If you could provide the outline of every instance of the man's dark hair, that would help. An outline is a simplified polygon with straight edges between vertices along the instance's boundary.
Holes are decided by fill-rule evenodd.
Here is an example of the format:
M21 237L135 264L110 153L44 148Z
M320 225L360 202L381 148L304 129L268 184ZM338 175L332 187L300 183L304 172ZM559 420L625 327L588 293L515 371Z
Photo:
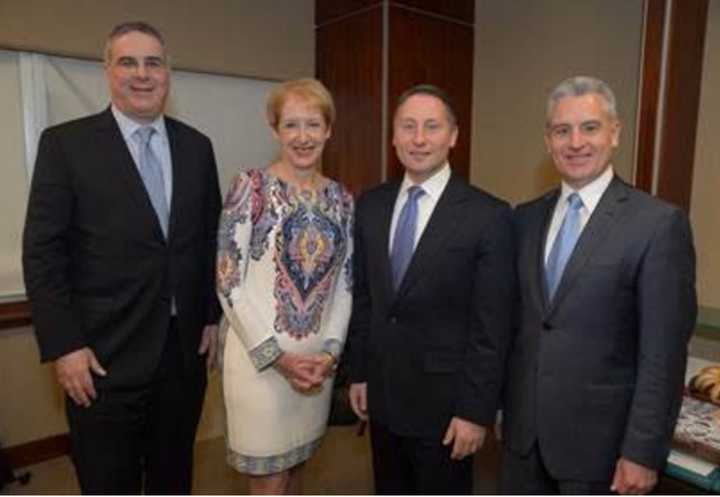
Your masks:
M133 32L139 32L155 38L160 44L166 52L167 52L163 35L155 26L143 21L132 21L128 22L124 22L117 25L111 30L107 38L104 54L104 60L106 65L110 63L112 58L112 44L114 40L126 34Z
M395 112L411 97L417 95L427 95L435 97L441 101L446 109L449 119L453 125L457 126L457 115L454 108L452 100L447 92L437 86L429 84L418 84L403 92L397 100L395 108Z

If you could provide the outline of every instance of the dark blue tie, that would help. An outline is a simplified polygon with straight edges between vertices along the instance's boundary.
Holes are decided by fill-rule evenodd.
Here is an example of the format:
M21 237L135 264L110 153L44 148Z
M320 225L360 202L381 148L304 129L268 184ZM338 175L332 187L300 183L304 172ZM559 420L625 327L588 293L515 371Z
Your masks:
M166 198L163 173L160 162L157 158L150 145L151 138L155 131L154 127L148 126L144 126L137 129L135 133L139 147L138 150L138 167L140 174L150 198L153 207L158 217L163 234L167 238L169 215L169 211Z
M420 186L412 186L407 191L407 199L399 215L394 235L391 256L391 262L394 290L398 289L408 267L413 254L418 212L418 200L425 192Z
M577 193L573 193L567 197L568 208L559 231L556 237L546 263L546 279L549 301L553 299L567 263L572 253L581 232L581 227L580 210L583 206L582 200Z

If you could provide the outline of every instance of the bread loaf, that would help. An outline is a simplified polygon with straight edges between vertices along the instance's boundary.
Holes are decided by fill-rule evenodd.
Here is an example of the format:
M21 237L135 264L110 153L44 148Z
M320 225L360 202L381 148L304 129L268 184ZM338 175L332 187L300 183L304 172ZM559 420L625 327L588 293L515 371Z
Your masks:
M720 366L709 366L704 368L690 380L689 387L690 393L701 398L703 398L717 404L720 404Z

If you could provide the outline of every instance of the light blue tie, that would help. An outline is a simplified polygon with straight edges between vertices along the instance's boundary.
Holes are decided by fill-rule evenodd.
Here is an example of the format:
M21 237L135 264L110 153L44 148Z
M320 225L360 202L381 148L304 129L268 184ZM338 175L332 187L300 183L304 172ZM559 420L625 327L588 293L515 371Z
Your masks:
M138 162L138 168L154 209L158 217L163 234L167 238L169 215L169 211L165 191L165 187L163 173L160 162L153 151L150 145L151 138L155 132L154 128L150 126L144 126L136 130L135 135L137 138L139 147Z
M573 193L567 197L568 208L561 226L548 257L546 264L546 278L549 300L552 301L564 271L566 265L572 253L581 232L581 225L580 210L583 206L582 200L577 193Z
M417 224L418 206L417 201L425 192L420 186L412 186L407 191L408 196L399 216L394 235L391 256L391 264L394 290L398 289L408 267L414 251L415 233Z

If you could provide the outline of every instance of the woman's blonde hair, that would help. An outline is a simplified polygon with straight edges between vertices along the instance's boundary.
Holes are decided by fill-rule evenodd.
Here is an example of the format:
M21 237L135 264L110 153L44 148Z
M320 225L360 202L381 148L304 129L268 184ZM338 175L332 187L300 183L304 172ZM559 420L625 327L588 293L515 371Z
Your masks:
M332 96L327 88L318 80L311 78L302 78L284 82L275 87L269 95L266 107L266 113L269 125L274 129L277 129L283 106L290 97L294 96L306 101L319 109L328 127L333 125L335 118L335 108Z

